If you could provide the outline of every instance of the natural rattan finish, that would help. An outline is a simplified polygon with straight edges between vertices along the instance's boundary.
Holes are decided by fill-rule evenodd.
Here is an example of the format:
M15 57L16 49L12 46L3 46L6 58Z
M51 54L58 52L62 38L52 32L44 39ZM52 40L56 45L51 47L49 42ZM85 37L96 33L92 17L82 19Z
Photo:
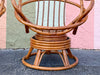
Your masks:
M0 5L0 16L2 16L2 15L6 10L5 5L4 7L5 0L1 0Z
M72 54L70 50L70 38L66 36L66 32L67 33L73 30L73 34L76 34L78 27L79 26L83 24L85 21L86 23L87 17L88 19L88 14L93 7L94 3L94 0L87 0L85 1L90 1L90 4L86 10L84 6L84 1L82 0L80 0L80 4L73 2L69 0L29 0L25 2L22 2L22 0L19 0L19 1L18 5L17 5L15 0L12 0L12 4L15 10L15 16L18 20L19 21L25 25L26 33L30 32L29 31L30 28L31 30L36 32L36 35L31 38L30 47L30 49L28 53L25 57L22 58L22 63L28 67L41 70L62 70L71 68L78 64L78 58L73 55ZM61 58L63 62L64 66L62 67L44 67L40 66L40 63L44 54L53 54L51 53L55 54L55 53L60 55ZM24 14L23 14L22 10L22 6L23 6L29 3L33 3L31 2L38 2L36 23L34 24L28 20ZM67 26L65 22L65 17L66 3L72 4L73 5L79 8L80 8L80 12L78 16L70 23ZM49 23L51 22L49 22L50 14L50 1L52 1L54 2L53 11L53 23L52 28ZM56 2L59 2L58 11L58 26L55 26L55 8ZM38 6L40 5L40 1L44 2L43 3L43 11L41 12L42 14L42 22L40 26L39 24L39 9L42 9ZM27 59L30 59L28 58L34 55L36 55L34 62L33 66L25 61ZM45 16L44 11L47 10L47 24L48 25L44 26L44 14ZM61 18L60 15L61 12L63 12L63 26L61 26L60 21L61 23L60 18ZM69 55L69 58L75 59L75 62L72 64L69 63L68 57ZM61 7L61 2L64 3L64 8L63 10L65 11L60 11ZM48 1L48 9L45 9L45 1ZM33 49L37 49L37 53L32 53ZM58 51L61 50L61 52ZM67 50L67 54L66 52Z

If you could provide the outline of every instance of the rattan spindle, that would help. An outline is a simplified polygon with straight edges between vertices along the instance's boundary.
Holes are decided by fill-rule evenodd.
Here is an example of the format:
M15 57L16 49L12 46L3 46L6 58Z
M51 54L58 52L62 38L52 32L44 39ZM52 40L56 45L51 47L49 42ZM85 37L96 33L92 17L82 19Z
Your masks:
M54 4L53 13L53 28L55 25L55 0L54 0Z
M28 54L22 58L22 63L26 66L34 69L45 70L63 70L71 68L77 65L78 63L78 58L71 53L70 49L71 39L65 34L73 30L73 34L76 34L77 31L79 26L83 24L87 20L88 16L88 14L91 10L92 9L94 4L94 0L85 0L86 1L90 1L90 3L88 7L86 9L84 6L84 0L80 0L80 4L77 3L69 0L33 0L29 0L25 2L22 2L22 0L19 0L18 6L15 0L11 0L12 2L12 4L15 10L15 16L19 22L20 21L23 25L24 24L26 28L26 33L30 32L29 31L28 29L32 30L32 31L36 32L35 36L31 37L30 42L30 48ZM64 65L65 66L59 67L44 67L40 65L42 58L45 54L58 54L61 58ZM22 10L21 10L23 6L29 3L33 3L31 2L38 2L37 12L37 16L36 21L34 24L28 20L26 16L24 15ZM67 8L66 10L67 3L75 6L79 8L80 10L80 12L78 16L74 19L67 25L66 26L66 21L65 17L66 13ZM33 63L34 64L29 64L28 62L24 61L28 59L32 56L33 56L36 55L35 59ZM53 14L50 14L51 5L51 1L55 2L54 3L53 8ZM39 13L42 13L42 18L41 22L42 21L41 25L37 25L39 24L39 15L40 17ZM68 57L75 60L75 62L71 64L69 61ZM51 24L50 26L50 17L53 16L52 26ZM55 25L56 23L55 18L56 20L56 15L58 13L57 25ZM46 7L45 3L48 1L48 5L47 9L44 7ZM61 11L61 3L63 3L63 11ZM37 52L33 53L31 52L35 49L37 49ZM40 7L41 3L39 2L43 2L43 7ZM61 25L61 17L63 20L63 25ZM44 21L47 21L47 26L43 25L45 24ZM57 13L56 12L56 6L57 6L58 9ZM38 11L42 8L43 8L42 12ZM47 18L47 20L44 20L45 16L45 14ZM63 13L63 17L59 16L62 14L60 13ZM58 6L55 4L58 3L60 4ZM45 12L43 11L47 10L46 15L45 13Z
M64 5L63 16L63 23L65 27L65 18L66 8L65 10L66 6L66 0L64 0Z
M5 0L1 0L0 5L0 17L3 15L6 10L5 5L4 7Z
M60 12L61 4L61 0L59 0L59 5L58 16L58 27L60 27Z

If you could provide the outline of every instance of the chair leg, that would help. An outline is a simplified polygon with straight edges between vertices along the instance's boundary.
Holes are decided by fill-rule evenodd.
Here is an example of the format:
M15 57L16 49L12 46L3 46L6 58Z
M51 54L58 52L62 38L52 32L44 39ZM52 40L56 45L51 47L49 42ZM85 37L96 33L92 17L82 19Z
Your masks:
M29 58L33 50L33 48L31 46L27 55L26 54L26 59L30 59Z
M64 58L65 66L69 66L69 61L67 55L66 50L62 50L63 58Z
M70 50L71 49L67 49L68 55L70 58L74 58Z
M34 65L37 66L39 65L40 56L41 54L41 50L37 50L37 53L34 61Z
M60 67L44 67L39 65L43 56L46 52L46 51L37 50L37 52L31 53L31 57L32 56L36 55L36 57L33 65L28 63L29 62L24 61L26 60L26 56L25 55L22 59L22 63L26 66L34 69L43 70L50 70L48 71L55 70L63 70L71 68L77 65L78 63L78 58L75 56L73 56L75 60L76 61L72 64L69 64L68 58L67 55L66 50L62 50L62 53L57 51L53 52L54 51L49 52L52 54L59 54L64 64L64 66Z
M51 51L46 51L46 54L50 54Z

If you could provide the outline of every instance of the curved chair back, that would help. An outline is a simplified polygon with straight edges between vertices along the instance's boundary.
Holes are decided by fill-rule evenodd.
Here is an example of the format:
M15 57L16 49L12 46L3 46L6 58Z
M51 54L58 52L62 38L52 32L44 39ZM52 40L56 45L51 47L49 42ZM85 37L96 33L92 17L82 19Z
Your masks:
M73 34L76 34L78 27L79 26L81 25L87 20L88 14L93 7L94 3L94 0L87 0L85 1L90 1L90 4L87 9L86 7L85 9L84 4L84 0L80 0L80 4L77 3L69 0L29 0L25 2L22 2L22 0L19 0L18 6L15 1L16 0L12 0L12 3L15 10L15 15L18 20L25 25L26 30L27 34L29 32L29 28L34 31L40 34L49 35L61 35L66 33L72 30L73 30ZM34 24L28 20L24 14L23 14L22 10L22 6L26 5L27 4L32 2L37 2L36 13L37 11L36 16L36 20ZM64 21L66 21L65 17L66 13L66 3L72 4L73 5L79 8L80 8L80 12L78 16L71 22L67 25L66 26L66 22Z

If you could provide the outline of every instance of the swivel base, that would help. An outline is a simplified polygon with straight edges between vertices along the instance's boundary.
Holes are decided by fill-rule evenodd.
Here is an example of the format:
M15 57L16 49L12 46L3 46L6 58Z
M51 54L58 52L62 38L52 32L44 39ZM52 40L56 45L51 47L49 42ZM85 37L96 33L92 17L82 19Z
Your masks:
M24 56L22 59L22 63L26 66L30 68L31 68L39 70L43 70L52 71L64 70L72 68L78 64L78 58L75 56L73 56L73 59L75 59L75 62L72 64L68 64L61 67L47 67L39 66L39 64L35 65L37 64L32 65L26 62L25 60L29 59L26 57L28 56ZM36 55L38 53L31 53L30 57L31 56ZM58 53L56 52L51 52L54 53ZM43 51L42 53L44 53ZM68 55L68 54L67 53L67 55ZM41 60L41 59L40 58L40 60ZM68 61L68 60L67 59L67 61ZM40 63L40 62L39 61L39 63ZM64 62L63 61L63 63L64 63Z
M70 38L67 38L66 40L48 41L42 40L38 40L34 37L32 38L31 39L31 46L29 51L27 55L22 58L22 63L26 66L34 69L43 70L50 70L48 71L55 70L63 70L71 68L77 65L78 63L78 58L72 55L72 54L69 48L70 46ZM59 67L46 67L40 66L40 63L44 54L59 54L59 55L61 58L64 65L65 66ZM25 60L29 59L29 57L33 56L36 55L33 65L26 62ZM68 57L69 55L69 58L76 60L75 61L72 65L71 63L70 65ZM37 52L36 53L32 53L32 52L34 48L34 46L36 50L37 48Z

